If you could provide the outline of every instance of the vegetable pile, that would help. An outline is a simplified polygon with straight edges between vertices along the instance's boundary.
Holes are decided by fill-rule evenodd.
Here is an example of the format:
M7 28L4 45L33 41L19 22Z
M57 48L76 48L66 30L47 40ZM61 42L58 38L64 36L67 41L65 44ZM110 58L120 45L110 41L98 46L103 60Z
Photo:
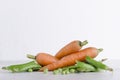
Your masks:
M84 49L81 48L86 45L88 43L87 40L86 40L82 42L78 40L75 40L71 42L66 45L57 52L55 56L53 56L47 53L39 53L35 56L31 55L32 54L27 54L27 58L33 59L34 60L26 63L13 65L12 65L4 67L1 68L7 70L8 70L12 72L29 72L38 71L46 73L49 71L52 71L54 75L55 74L67 74L71 73L88 72L98 72L102 70L114 71L113 70L113 69L108 67L107 65L102 62L105 60L99 61L95 60L94 58L98 56L98 54L104 49L100 48L98 49L94 47L88 47Z

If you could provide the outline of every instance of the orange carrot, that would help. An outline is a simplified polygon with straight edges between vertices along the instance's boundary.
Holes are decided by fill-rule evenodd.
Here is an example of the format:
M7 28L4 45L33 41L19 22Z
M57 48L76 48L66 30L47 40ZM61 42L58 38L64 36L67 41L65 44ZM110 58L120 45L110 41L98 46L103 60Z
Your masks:
M64 57L58 61L54 63L48 65L41 68L40 71L42 71L47 68L49 70L53 70L67 66L73 65L77 62L75 61L85 61L86 56L89 56L93 58L97 56L99 52L100 52L104 49L99 48L101 49L98 49L93 47L89 47L84 49L80 51L79 51L74 54L70 54L70 55Z
M30 58L35 59L36 60L38 64L45 66L54 62L58 61L59 60L55 57L47 53L39 53L35 56L28 54L27 57Z
M88 43L87 40L86 40L82 42L78 40L75 40L71 42L62 48L56 53L55 57L59 59L60 59L65 56L78 51L85 45Z

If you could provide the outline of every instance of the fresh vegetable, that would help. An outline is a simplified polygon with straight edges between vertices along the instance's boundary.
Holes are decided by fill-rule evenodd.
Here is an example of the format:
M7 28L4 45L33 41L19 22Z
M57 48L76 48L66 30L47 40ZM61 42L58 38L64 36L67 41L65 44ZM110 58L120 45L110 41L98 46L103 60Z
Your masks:
M87 56L86 59L87 62L92 65L96 67L96 68L105 69L103 70L108 70L112 71L113 69L108 67L108 66L99 61L94 60L94 59L89 56Z
M88 43L87 40L86 40L82 42L78 40L75 40L71 42L62 48L56 53L55 57L59 59L60 59L65 56L78 51L85 45Z
M64 75L65 74L73 73L86 72L94 72L98 71L97 72L101 70L106 70L113 71L113 69L108 67L108 66L101 62L108 60L106 58L99 61L97 61L94 59L98 54L100 52L103 50L102 48L98 49L94 47L88 47L84 49L81 50L82 47L88 43L86 40L82 42L78 40L75 40L71 42L59 50L57 54L54 56L51 55L47 53L39 53L35 56L33 55L27 54L27 57L31 59L34 59L34 61L31 61L23 64L9 65L11 66L2 67L2 69L8 70L12 72L26 72L41 71L46 74L47 73L49 72L47 71L53 71L53 74L59 74L59 73Z
M54 69L53 74L57 75L56 74L62 73L63 70L60 68L55 70Z
M64 57L58 61L48 65L41 68L40 71L42 71L47 68L49 70L53 70L67 66L70 66L75 64L77 60L78 61L85 61L86 56L89 56L93 58L97 56L99 52L100 52L104 49L99 48L101 49L98 49L94 47L90 47L86 48L82 50L77 52Z
M48 73L48 69L44 69L43 73L44 72L46 75Z
M50 64L59 60L55 57L47 53L39 53L35 56L28 54L27 55L28 58L34 59L38 62L37 63L43 66Z
M2 67L2 69L9 70L12 72L27 72L25 71L31 72L35 70L38 70L42 67L34 61L31 61L23 64L11 65L6 67Z
M84 72L95 72L96 70L97 69L93 66L84 62L77 61L76 67L77 66L78 66L77 71Z

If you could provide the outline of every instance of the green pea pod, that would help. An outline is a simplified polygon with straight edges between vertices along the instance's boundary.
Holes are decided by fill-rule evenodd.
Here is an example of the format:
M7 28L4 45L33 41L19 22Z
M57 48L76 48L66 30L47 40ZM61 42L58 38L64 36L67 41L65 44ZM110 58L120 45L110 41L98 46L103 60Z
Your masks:
M40 68L41 66L34 61L31 61L23 64L11 65L6 67L2 67L2 69L9 70L12 72L21 72L30 71L35 70ZM31 69L32 69L33 70L31 70Z
M76 61L76 64L72 66L67 66L69 67L62 68L62 74L74 73L79 72L95 72L96 70L97 69L93 66L84 62Z
M84 62L77 61L76 63L77 69L77 71L82 72L95 72L96 70L97 69L93 66Z
M96 67L97 68L98 68L111 71L114 69L110 68L106 65L101 62L97 61L92 58L88 56L87 55L86 60L87 62L92 65Z

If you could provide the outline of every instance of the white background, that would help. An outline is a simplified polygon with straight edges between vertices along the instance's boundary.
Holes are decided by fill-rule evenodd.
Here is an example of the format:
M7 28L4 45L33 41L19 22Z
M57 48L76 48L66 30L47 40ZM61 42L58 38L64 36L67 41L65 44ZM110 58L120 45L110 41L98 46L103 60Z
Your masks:
M35 55L39 52L45 52L49 53L53 55L61 48L68 43L73 40L88 40L89 44L85 47L91 46L99 48L104 48L104 50L97 58L119 59L120 53L120 40L119 36L120 32L120 1L118 0L66 0L0 0L0 61L7 60L27 60L26 55L27 54L29 53Z

